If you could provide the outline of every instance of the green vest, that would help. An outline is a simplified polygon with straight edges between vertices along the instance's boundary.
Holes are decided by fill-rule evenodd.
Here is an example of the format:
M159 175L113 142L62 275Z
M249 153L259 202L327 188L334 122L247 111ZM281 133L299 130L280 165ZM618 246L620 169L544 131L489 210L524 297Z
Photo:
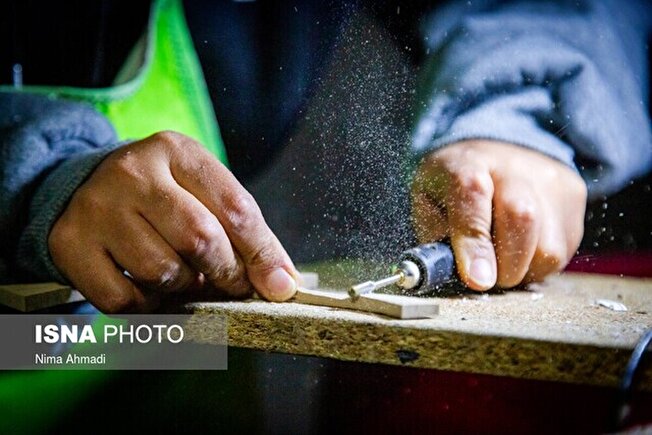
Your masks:
M205 81L184 16L181 0L157 0L153 3L147 32L138 42L116 78L114 86L106 88L88 88L37 86L30 85L19 88L23 92L45 94L53 97L85 101L91 103L111 121L120 139L140 139L162 130L174 130L188 135L201 143L222 162L226 164L226 156ZM2 91L17 91L11 86L0 86Z
M24 86L19 91L90 102L112 122L120 139L140 139L161 130L175 130L196 139L226 165L226 155L206 85L184 16L181 0L154 0L147 32L130 55L112 87L95 89L85 88L38 86ZM0 433L43 432L62 415L72 415L75 405L110 377L110 373L99 371L36 371L32 372L0 373ZM10 86L0 86L0 90L12 92L17 90Z

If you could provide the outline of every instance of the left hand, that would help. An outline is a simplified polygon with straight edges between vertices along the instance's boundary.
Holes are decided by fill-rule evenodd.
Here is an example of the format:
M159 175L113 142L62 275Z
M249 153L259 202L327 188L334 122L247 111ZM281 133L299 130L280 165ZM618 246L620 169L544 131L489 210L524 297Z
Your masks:
M162 302L176 295L179 299L204 290L208 296L220 293L233 297L246 297L254 288L263 298L274 301L284 301L294 296L298 274L289 256L266 223L256 202L227 168L206 151L201 144L179 133L165 131L126 145L112 152L75 192L65 210L55 223L48 238L49 249L54 263L64 276L99 309L106 313L145 312L153 310Z
M419 167L412 185L413 218L417 235L423 243L450 237L460 279L470 288L481 291L497 286L508 288L525 282L540 281L550 274L562 270L576 251L582 239L587 195L587 188L581 177L569 167L540 153L520 146L490 140L468 140L449 145L426 156Z

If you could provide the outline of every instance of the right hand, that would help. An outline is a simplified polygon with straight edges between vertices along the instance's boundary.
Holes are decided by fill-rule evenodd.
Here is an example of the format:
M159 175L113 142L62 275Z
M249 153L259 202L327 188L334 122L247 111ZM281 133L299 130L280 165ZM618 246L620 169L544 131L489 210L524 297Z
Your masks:
M196 290L208 286L233 297L245 297L254 289L266 300L281 301L292 297L296 290L298 273L288 255L267 225L254 199L227 169L192 139L175 132L162 132L118 149L108 156L76 191L67 207L52 228L48 241L51 255L56 266L96 307L105 312L150 311L158 306L165 293Z
M460 141L432 152L424 158L417 170L412 187L413 217L417 234L423 243L450 237L460 279L471 289L485 291L496 285L505 288L543 280L546 276L561 271L574 255L582 239L587 193L587 187L580 175L566 165L536 151L517 145L497 141L480 139Z

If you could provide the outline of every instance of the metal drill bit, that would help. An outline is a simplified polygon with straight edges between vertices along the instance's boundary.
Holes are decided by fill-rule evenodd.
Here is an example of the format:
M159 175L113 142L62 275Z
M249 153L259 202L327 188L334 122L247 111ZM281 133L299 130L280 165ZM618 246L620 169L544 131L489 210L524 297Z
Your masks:
M403 271L398 271L395 275L376 281L369 281L350 287L348 292L349 296L353 299L357 299L360 295L370 293L381 288L400 282L404 277Z
M417 287L421 281L421 273L418 266L414 262L407 260L403 260L399 265L394 274L386 278L376 281L369 281L350 287L348 294L354 300L364 294L370 293L382 288L395 284L404 289L407 290Z

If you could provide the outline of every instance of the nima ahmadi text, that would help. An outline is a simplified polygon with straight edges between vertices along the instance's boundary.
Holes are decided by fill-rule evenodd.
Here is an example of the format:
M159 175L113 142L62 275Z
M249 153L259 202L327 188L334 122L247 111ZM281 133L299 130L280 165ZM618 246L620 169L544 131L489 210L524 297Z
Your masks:
M55 356L43 353L39 354L35 354L35 364L47 364L51 365L54 364L58 365L65 364L81 364L102 365L106 363L106 354L102 353L103 354L89 356L87 355L78 355L74 353L71 353L65 356L57 355Z

